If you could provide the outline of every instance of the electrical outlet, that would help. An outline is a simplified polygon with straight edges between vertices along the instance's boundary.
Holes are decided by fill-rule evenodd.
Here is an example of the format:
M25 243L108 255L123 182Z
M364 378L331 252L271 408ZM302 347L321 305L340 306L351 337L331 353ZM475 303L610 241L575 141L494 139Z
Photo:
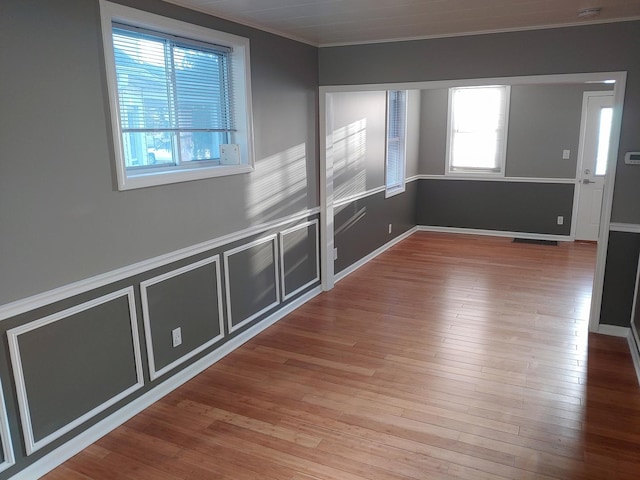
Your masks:
M336 248L334 248L333 253L333 257L334 261L338 259L338 249Z
M391 234L392 232L392 226L391 222L388 226L388 233Z
M565 159L570 159L570 150L566 150L566 148L563 152L562 158Z
M176 347L182 344L182 340L181 327L179 327L172 330L172 341L173 347Z
M559 225L563 225L564 223L564 217L562 216L558 216L557 219L557 224Z

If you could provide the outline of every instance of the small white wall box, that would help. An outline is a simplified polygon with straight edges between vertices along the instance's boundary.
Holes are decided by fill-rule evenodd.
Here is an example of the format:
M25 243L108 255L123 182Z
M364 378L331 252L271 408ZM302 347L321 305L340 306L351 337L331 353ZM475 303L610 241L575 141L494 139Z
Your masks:
M240 150L238 144L221 144L220 147L220 165L238 165L240 162Z
M627 152L625 155L625 164L634 165L640 165L640 152Z

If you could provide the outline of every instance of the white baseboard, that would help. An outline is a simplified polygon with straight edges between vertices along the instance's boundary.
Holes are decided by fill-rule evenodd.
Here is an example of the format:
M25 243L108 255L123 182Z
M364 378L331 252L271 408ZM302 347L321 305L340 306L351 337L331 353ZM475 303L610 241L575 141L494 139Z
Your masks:
M182 370L175 375L107 417L96 424L11 477L12 480L31 480L41 477L104 436L169 393L188 381L290 313L322 292L319 286L310 291L224 344L216 350Z
M416 230L429 232L446 233L465 234L476 235L518 238L536 240L561 241L572 241L575 239L569 235L558 235L503 231L453 227L431 226L418 226Z
M596 333L612 336L627 338L630 333L630 328L603 324L599 324L598 328Z
M634 331L631 329L627 338L629 345L631 355L633 360L634 366L638 380L640 386L640 344L636 340L637 336L634 336Z
M337 283L344 278L368 262L393 246L403 240L407 238L417 231L418 226L413 228L395 238L348 267L335 275L334 283Z

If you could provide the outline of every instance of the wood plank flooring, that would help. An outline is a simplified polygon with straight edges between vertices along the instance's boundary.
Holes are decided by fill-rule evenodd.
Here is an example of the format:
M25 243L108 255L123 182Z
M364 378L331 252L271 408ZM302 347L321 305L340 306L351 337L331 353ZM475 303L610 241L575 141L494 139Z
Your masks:
M411 236L340 282L335 289L319 296L46 476L47 480L154 479L286 480L561 479L640 479L640 392L625 339L586 334L596 247L582 244L538 245L512 243L509 239L422 233Z

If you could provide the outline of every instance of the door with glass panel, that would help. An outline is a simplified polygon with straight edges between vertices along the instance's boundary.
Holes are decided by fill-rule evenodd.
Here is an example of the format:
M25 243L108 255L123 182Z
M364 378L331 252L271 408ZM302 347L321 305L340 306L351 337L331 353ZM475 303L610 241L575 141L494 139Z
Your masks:
M585 92L580 144L581 148L581 157L578 164L578 205L576 223L576 240L598 241L603 194L611 130L613 96L612 92Z

